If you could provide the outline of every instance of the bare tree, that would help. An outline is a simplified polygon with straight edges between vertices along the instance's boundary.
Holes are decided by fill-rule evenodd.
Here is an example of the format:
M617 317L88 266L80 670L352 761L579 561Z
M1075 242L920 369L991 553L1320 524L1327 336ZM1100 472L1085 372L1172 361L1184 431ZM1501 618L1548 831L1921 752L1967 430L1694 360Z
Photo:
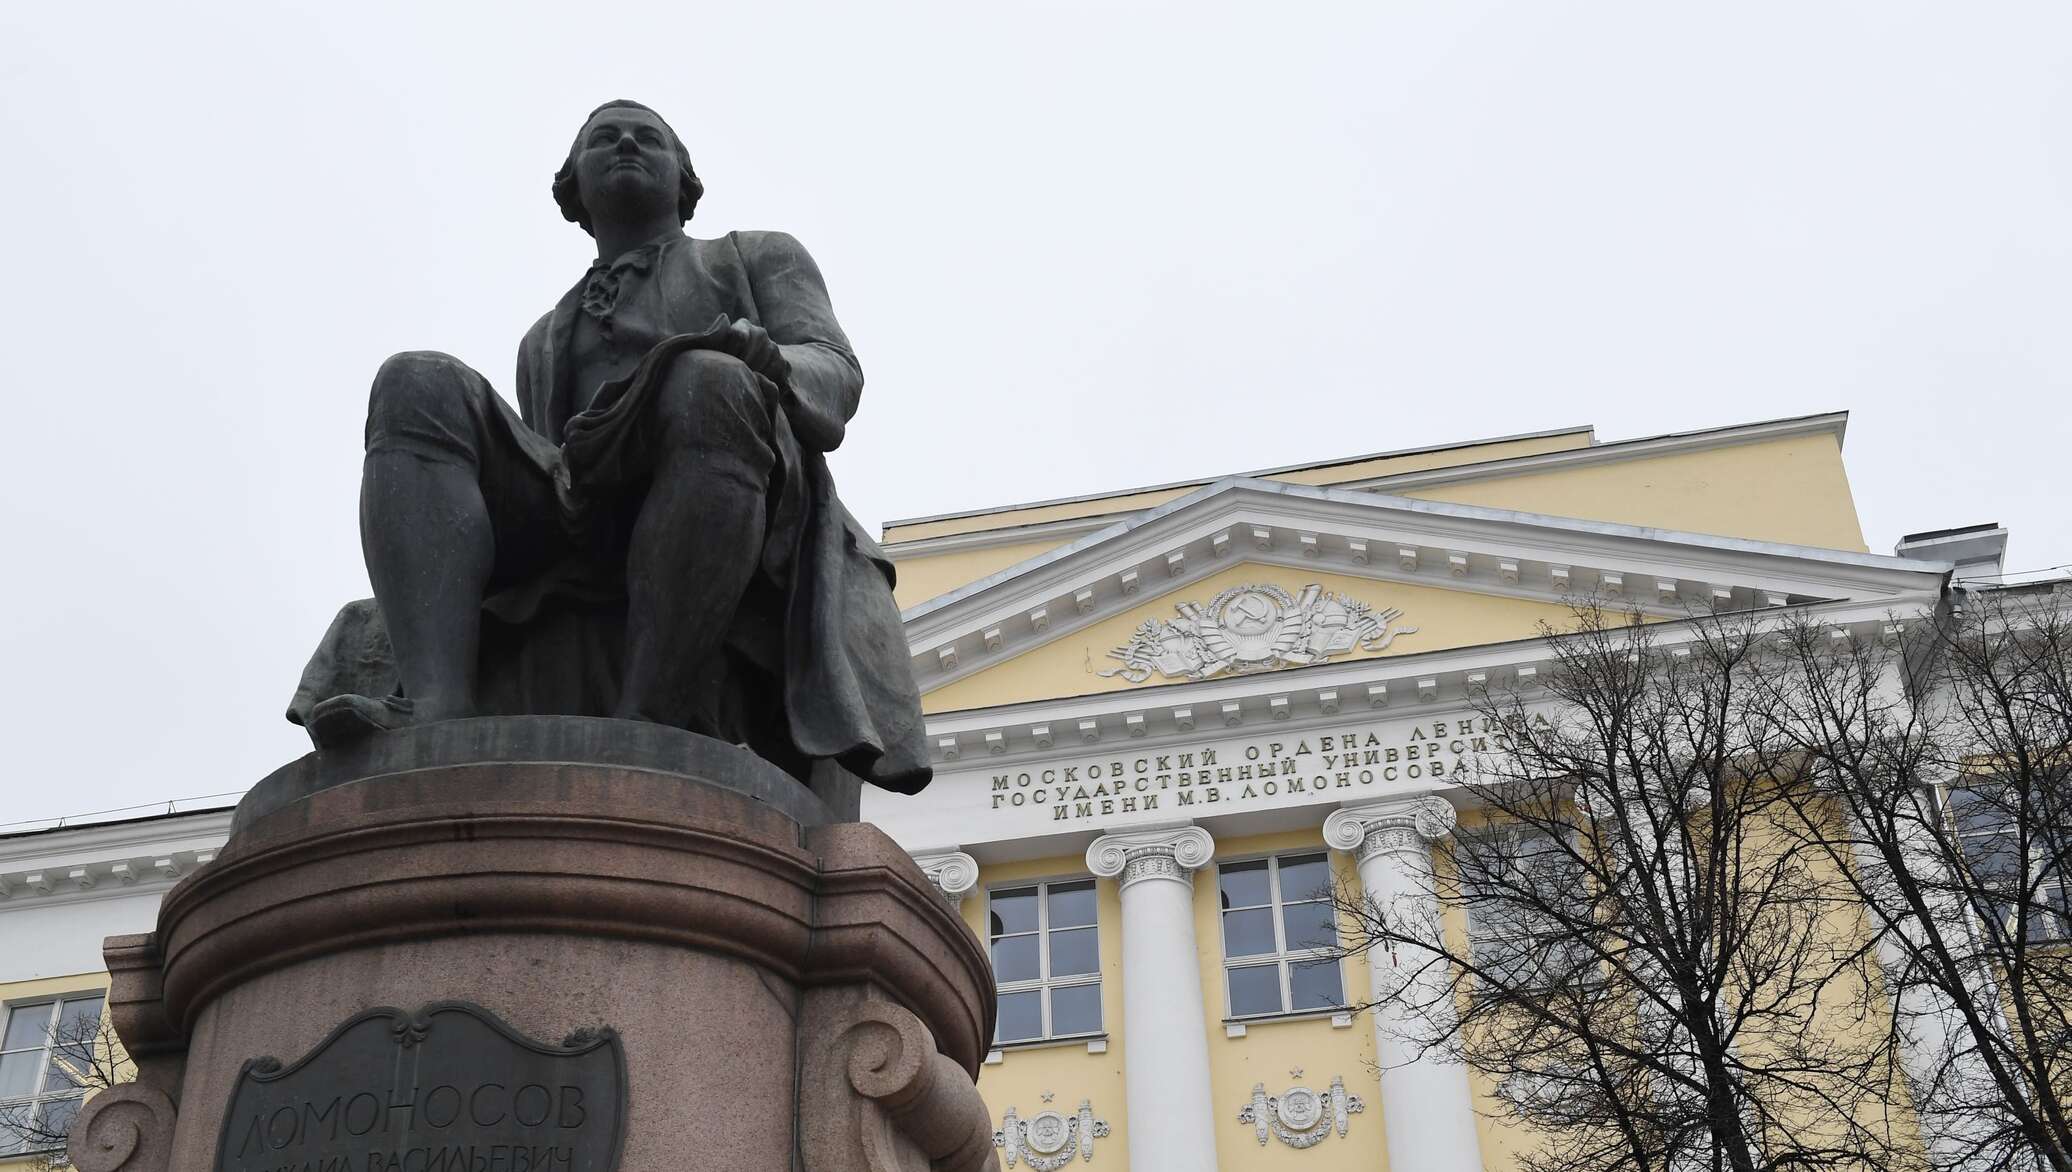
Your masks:
M1537 1146L1523 1157L1527 1169L1619 1170L1885 1168L1909 1163L1903 1091L1875 1011L1875 940L1858 929L1850 885L1834 873L1826 848L1792 832L1804 770L1773 771L1777 723L1768 711L1782 663L1762 650L1763 626L1752 618L1700 616L1668 628L1582 605L1570 630L1544 632L1553 663L1543 692L1485 697L1481 715L1508 730L1500 747L1452 783L1488 819L1439 844L1425 890L1387 906L1350 892L1340 896L1350 952L1373 948L1408 966L1384 1008L1415 1045L1448 1052L1494 1080L1502 1117L1531 1128ZM1431 904L1466 910L1467 934L1447 933L1429 913Z
M1796 767L1815 783L1795 793L1795 830L1803 843L1825 850L1864 908L1881 954L1891 1050L1903 1058L1930 1152L1940 1167L2042 1167L2072 1172L2072 907L2067 898L2072 852L2072 615L2057 588L1958 591L1944 613L1890 629L1897 638L1844 640L1801 620L1778 636L1791 669L1772 678L1777 744L1801 754Z
M87 1096L130 1079L131 1072L111 1023L97 1005L92 1013L60 1013L52 1025L40 1092L35 1098L0 1103L0 1159L28 1155L40 1169L55 1169L69 1166L65 1151L71 1126Z

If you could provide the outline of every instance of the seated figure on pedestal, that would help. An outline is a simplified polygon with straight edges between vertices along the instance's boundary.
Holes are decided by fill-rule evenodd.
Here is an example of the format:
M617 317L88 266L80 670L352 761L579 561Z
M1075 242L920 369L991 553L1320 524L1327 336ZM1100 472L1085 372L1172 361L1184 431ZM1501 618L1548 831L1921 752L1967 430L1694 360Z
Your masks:
M621 100L591 114L552 185L561 212L595 238L598 260L520 342L515 414L481 374L441 352L398 353L381 367L370 392L360 513L362 544L375 598L346 605L311 661L288 713L322 748L413 724L477 715L568 714L647 720L746 745L803 780L825 759L874 784L910 794L930 780L918 698L891 586L892 566L837 499L823 454L839 446L863 382L813 259L783 232L735 232L707 241L683 233L703 189L680 139L656 112Z

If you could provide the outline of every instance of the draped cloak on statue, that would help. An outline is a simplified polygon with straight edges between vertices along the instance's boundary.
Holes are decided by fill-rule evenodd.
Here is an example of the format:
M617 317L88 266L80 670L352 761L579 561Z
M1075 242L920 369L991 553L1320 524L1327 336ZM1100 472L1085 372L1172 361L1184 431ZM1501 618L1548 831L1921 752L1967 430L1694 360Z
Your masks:
M640 419L634 409L673 354L703 346L716 325L729 318L757 323L779 345L789 367L788 386L767 386L776 461L766 500L768 520L760 567L726 641L728 703L735 731L756 752L802 775L812 759L831 759L873 785L915 793L931 780L919 702L899 613L892 597L893 567L837 498L824 455L839 445L858 404L863 379L813 261L795 239L777 232L736 232L715 240L681 239L660 250L651 279L660 284L668 334L621 386L608 385L583 427L572 436L567 425L590 394L572 385L571 340L587 282L579 282L523 337L517 365L518 416L493 393L496 415L526 456L556 478L567 500L580 497L588 468L607 468L617 433ZM615 700L624 634L624 550L615 559L573 559L485 598L478 689L482 714L608 715ZM311 659L288 711L288 720L306 727L313 706L335 695L394 696L401 685L376 601L364 598L344 606Z

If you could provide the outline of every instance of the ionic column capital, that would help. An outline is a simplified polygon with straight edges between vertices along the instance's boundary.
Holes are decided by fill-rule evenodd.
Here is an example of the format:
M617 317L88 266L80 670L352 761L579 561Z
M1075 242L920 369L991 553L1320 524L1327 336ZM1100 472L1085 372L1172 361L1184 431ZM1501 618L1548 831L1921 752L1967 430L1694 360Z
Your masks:
M972 856L954 847L912 852L913 859L934 886L951 904L960 906L965 895L975 887L979 871L978 863Z
M1092 843L1086 854L1088 868L1096 877L1111 878L1120 875L1124 889L1141 880L1157 878L1170 879L1191 885L1192 872L1210 861L1214 852L1214 840L1207 831L1197 826L1185 825L1103 835Z
M1428 843L1446 837L1457 825L1457 814L1450 803L1434 794L1343 808L1327 816L1323 831L1326 842L1334 848L1355 853L1361 861L1383 854L1406 852L1428 855Z

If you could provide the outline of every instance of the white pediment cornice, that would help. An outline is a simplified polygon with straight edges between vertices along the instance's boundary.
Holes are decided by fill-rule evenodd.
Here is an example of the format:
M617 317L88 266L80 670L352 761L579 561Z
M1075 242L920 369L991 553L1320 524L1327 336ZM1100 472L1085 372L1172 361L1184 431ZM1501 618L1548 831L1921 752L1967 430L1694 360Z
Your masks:
M1950 564L1551 516L1354 491L1232 477L907 610L903 617L915 671L924 691L932 690L1243 561L1556 603L1594 595L1666 620L1701 610L1743 610L1838 601L1898 608L1937 597Z

